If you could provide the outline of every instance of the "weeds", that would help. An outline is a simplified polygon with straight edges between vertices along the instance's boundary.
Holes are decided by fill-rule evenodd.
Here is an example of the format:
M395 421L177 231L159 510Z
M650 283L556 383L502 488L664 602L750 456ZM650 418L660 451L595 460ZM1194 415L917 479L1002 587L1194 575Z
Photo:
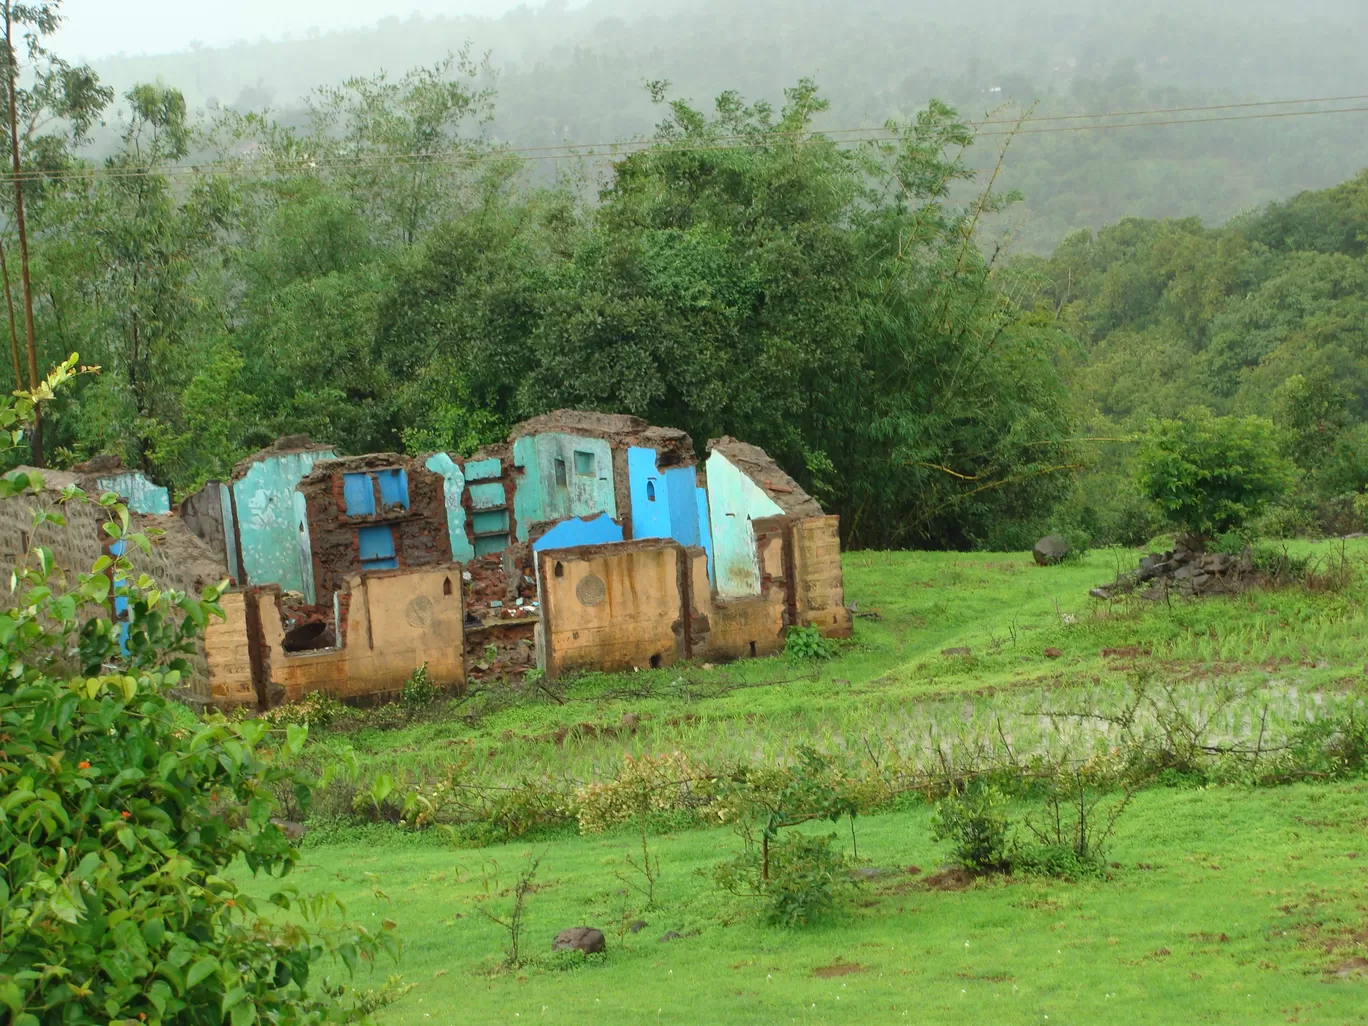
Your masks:
M518 968L524 964L521 947L522 935L528 895L535 891L534 882L544 855L529 857L512 890L512 904L509 911L503 916L496 915L483 905L476 906L485 918L504 929L508 936L507 946L502 964L506 969ZM491 888L491 878L487 875L485 879L486 894ZM492 884L497 887L497 866Z

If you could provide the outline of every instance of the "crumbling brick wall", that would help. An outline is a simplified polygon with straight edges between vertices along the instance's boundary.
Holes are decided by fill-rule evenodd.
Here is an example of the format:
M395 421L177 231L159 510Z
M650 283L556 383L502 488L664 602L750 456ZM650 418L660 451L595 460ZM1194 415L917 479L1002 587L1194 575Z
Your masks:
M346 577L364 571L357 532L364 527L385 526L392 531L394 553L400 569L450 565L452 557L442 476L428 470L420 460L395 454L377 454L320 462L298 487L305 498L312 554L316 602L329 606L333 593L343 590ZM387 508L380 495L373 495L373 512L358 513L347 508L345 476L392 469L403 469L407 482L408 508Z

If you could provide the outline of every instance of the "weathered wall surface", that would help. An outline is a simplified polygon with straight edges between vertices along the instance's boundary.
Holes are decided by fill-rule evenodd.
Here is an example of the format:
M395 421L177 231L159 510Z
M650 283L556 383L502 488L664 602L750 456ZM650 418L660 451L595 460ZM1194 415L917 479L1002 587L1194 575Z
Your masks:
M170 513L170 497L168 489L156 485L141 472L126 470L116 474L97 477L96 482L100 492L114 492L124 499L131 512L149 515L162 515Z
M548 549L556 549L621 542L625 540L622 526L614 521L606 513L590 518L576 518L560 522L533 541L533 551L538 552Z
M755 482L717 450L710 454L707 464L707 486L713 553L713 566L716 590L721 597L736 598L760 595L760 584L753 521L767 517L782 516L783 510Z
M238 575L235 554L228 543L231 508L225 518L226 494L227 486L217 481L208 483L199 491L185 498L179 508L180 519L190 531L200 538L211 551L223 559L230 576L236 579Z
M452 559L461 562L474 558L475 553L466 529L466 513L463 502L466 481L463 469L446 453L437 453L428 457L425 463L427 469L442 476L444 481L443 491L449 543Z
M794 614L796 623L805 626L817 626L827 637L846 638L853 635L853 621L844 599L838 516L823 516L792 522L790 537L793 571Z
M783 649L789 601L785 537L787 522L782 516L753 521L752 532L757 553L755 567L759 594L730 599L707 591L702 596L694 595L695 604L707 621L709 629L705 643L696 633L693 643L694 657L723 661L775 654Z
M62 579L75 586L78 574L88 571L103 554L102 525L107 518L104 510L93 502L77 500L66 503L60 502L60 492L50 487L38 492L0 500L0 557L5 571L11 570L31 547L45 546L53 552L55 564ZM59 513L67 520L64 526L48 523L33 527L34 512ZM0 607L9 608L17 599L7 587L0 587ZM45 481L59 488L65 483L51 472L43 472Z
M316 601L324 601L343 588L346 577L373 569L363 564L376 552L370 545L381 543L392 556L392 568L417 568L436 565L447 566L452 562L446 499L446 478L426 468L422 461L395 454L377 454L319 462L297 487L306 502Z
M515 511L518 539L525 542L534 523L590 516L602 512L615 519L618 515L614 484L613 453L609 443L602 439L559 433L548 433L516 438L513 447L513 463L523 471L516 490Z
M305 498L295 490L320 460L337 458L331 449L313 448L290 451L267 451L238 467L232 488L240 548L239 555L246 582L254 586L277 584L284 590L298 592L310 603L316 602Z
M346 581L350 595L350 610L343 648L294 654L282 650L284 633L278 608L271 615L263 614L264 659L271 682L283 689L285 701L295 701L316 690L347 701L379 701L395 697L414 670L425 663L434 684L459 687L465 681L463 619L459 574L450 568L443 570L395 572L353 576Z
M701 545L700 508L698 501L697 470L693 465L661 466L661 462L676 455L642 447L630 447L626 453L629 470L633 539L672 538L686 548Z
M539 554L538 569L542 610L545 669L550 677L580 667L614 671L670 665L683 655L680 550L671 540L630 542L609 546L593 546L567 550L549 550Z
M247 607L248 602L259 603L262 595L234 590L222 596L221 603L226 619L212 618L205 632L204 641L208 683L208 696L215 706L224 709L258 705L258 697L254 683ZM273 612L274 604L272 600L269 606Z

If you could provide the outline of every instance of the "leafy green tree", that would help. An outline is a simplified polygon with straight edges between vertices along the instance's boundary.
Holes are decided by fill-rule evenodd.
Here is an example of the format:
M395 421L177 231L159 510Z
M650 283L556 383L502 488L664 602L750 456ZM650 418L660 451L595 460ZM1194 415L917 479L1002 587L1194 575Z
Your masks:
M185 672L195 638L218 608L219 585L199 597L158 590L125 556L105 556L87 572L65 577L49 550L34 546L15 567L16 603L0 614L0 727L6 739L0 769L0 1000L14 1026L99 1022L297 1024L345 1020L356 1008L340 983L320 974L329 955L350 970L398 947L389 923L377 931L330 922L325 899L308 899L283 883L263 906L229 877L229 866L284 877L299 854L272 816L279 813L275 793L283 786L307 802L310 783L290 764L305 740L306 728L295 726L275 737L264 722L232 723L217 715L200 720L168 697ZM35 391L0 405L0 444L13 445L37 406L71 375L74 356ZM131 529L129 513L111 493L98 500L108 515L107 534L143 549L149 540ZM12 504L43 483L38 474L0 479L0 497ZM122 641L108 607L113 581L129 595L128 633ZM63 524L63 512L36 514L40 523ZM72 488L62 499L68 505L91 501Z
M1270 420L1256 416L1236 417L1215 417L1202 408L1180 420L1155 421L1137 458L1137 481L1143 493L1163 511L1171 522L1201 543L1216 534L1238 530L1271 501L1283 495L1294 481L1292 466L1280 453L1278 431Z

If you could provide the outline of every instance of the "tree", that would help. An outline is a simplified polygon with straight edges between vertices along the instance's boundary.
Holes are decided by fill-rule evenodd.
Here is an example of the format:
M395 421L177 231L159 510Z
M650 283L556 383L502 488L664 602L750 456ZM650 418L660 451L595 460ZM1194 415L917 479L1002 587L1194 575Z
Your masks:
M1174 525L1187 532L1201 546L1213 535L1240 529L1270 501L1282 495L1295 481L1291 465L1280 453L1278 432L1271 421L1260 417L1215 417L1201 407L1182 419L1153 422L1137 459L1137 483L1144 494L1160 508Z

